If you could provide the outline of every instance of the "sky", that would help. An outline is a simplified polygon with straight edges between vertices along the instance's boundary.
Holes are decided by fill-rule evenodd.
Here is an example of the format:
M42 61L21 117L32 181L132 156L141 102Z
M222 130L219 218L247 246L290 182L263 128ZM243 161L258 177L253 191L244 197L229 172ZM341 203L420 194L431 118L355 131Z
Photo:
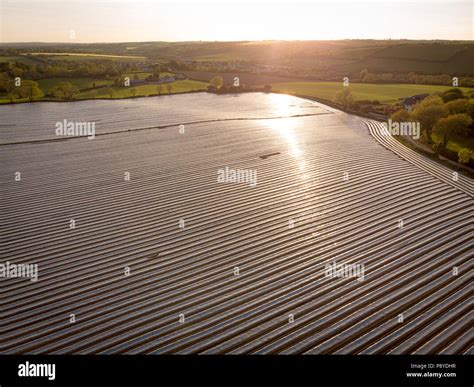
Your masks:
M374 0L365 1L315 0L309 1L293 0L243 0L238 2L221 0L135 0L0 0L0 42L70 42L74 43L107 42L182 41L295 40L366 39L428 39L473 40L474 32L474 23L473 19L474 1L436 0L400 0L396 1Z

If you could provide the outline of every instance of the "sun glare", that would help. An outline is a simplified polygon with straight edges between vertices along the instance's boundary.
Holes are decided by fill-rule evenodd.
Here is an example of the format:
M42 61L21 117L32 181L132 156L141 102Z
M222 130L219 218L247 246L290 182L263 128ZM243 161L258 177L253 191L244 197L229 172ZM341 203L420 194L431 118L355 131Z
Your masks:
M294 120L290 119L268 119L270 120L263 121L263 125L269 128L278 134L285 143L289 150L291 157L298 158L302 155L302 151L299 144L295 130L295 124Z

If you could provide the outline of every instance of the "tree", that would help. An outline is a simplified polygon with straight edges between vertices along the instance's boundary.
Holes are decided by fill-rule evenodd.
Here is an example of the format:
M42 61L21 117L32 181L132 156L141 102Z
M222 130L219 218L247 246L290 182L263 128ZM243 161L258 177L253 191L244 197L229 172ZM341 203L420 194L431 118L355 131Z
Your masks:
M55 96L64 100L72 100L79 93L79 89L75 86L68 82L60 82L56 88L54 89L53 93Z
M134 87L132 90L131 88L131 93L133 97L135 97L137 93L137 91Z
M431 136L432 130L434 125L442 118L448 116L448 109L444 104L442 98L438 96L429 96L422 101L416 105L411 113L411 117L420 122L421 127L424 136L427 141L430 142L432 141Z
M108 94L111 99L112 99L114 95L114 90L110 87L108 87L104 89L104 93L107 95Z
M9 92L8 92L7 96L11 103L14 99L18 98L18 94L13 90Z
M464 98L464 96L460 96L459 94L451 92L449 92L442 95L442 98L444 102L448 102Z
M471 156L471 152L467 149L465 148L461 148L458 152L458 162L461 164L467 164L470 160Z
M114 80L114 84L117 86L124 86L125 76L121 75L117 77Z
M210 80L210 84L216 88L217 89L221 88L223 86L224 82L222 77L220 76L215 76Z
M162 91L162 86L160 83L159 86L158 84L156 88L158 93L160 96Z
M444 102L447 102L459 99L465 98L461 89L457 88L452 88L448 90L447 90L441 94L441 98L442 98Z
M0 73L0 92L8 92L12 91L15 86L14 87L14 83L13 79L10 78L7 73Z
M29 80L25 80L21 82L21 86L15 87L13 91L17 97L22 98L28 98L31 103L35 97L39 97L43 96L43 93L39 87L37 82Z
M162 70L162 66L158 64L154 64L152 67L152 72L154 76L157 75L159 80L160 73Z
M168 82L167 87L168 94L171 94L172 88L172 86L170 82L169 84Z
M467 135L469 132L469 126L472 122L472 118L464 114L454 114L447 117L442 118L437 122L433 128L435 132L442 136L442 142L443 146L446 146L449 139L450 139L455 135Z
M446 106L450 114L460 114L462 113L467 114L469 109L470 101L467 99L457 99L446 103Z
M23 77L24 71L22 68L18 67L17 67L14 63L9 71L10 74L13 78L18 77Z
M345 88L341 91L337 92L333 101L340 105L345 109L346 109L352 106L354 102L354 99L351 90L347 87L343 87Z
M410 113L406 110L403 108L390 115L392 116L390 117L393 122L398 122L398 123L402 122L406 122L410 120Z
M469 116L474 120L474 100L472 99L456 99L458 100L451 101L445 104L448 109L450 114L465 114Z

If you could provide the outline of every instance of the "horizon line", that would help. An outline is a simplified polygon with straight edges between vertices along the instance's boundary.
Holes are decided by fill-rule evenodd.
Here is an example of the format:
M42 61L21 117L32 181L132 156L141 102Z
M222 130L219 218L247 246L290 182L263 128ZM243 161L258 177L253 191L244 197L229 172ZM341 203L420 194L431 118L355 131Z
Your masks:
M112 44L135 43L230 43L253 42L320 42L343 41L421 41L434 42L432 41L449 42L470 42L474 43L474 40L470 39L444 39L440 38L426 39L398 38L382 38L378 39L370 38L345 38L343 39L267 39L245 40L178 40L174 41L168 40L155 40L133 41L105 41L83 42L59 41L18 41L0 42L0 45L13 44L68 44L73 45L96 44Z

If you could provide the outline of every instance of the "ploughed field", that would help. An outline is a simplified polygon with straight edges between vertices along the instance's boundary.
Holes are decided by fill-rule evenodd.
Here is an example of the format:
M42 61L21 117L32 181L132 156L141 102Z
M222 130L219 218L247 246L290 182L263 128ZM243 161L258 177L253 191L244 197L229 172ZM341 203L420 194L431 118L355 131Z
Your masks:
M0 263L38 265L38 279L0 277L0 353L467 353L472 351L471 316L473 181L409 151L384 134L380 126L314 102L283 95L265 94L224 95L192 94L144 99L23 104L0 107L2 122L0 127L1 229ZM56 123L65 121L95 123L95 139L56 136ZM354 268L352 273L328 271L328 267Z

